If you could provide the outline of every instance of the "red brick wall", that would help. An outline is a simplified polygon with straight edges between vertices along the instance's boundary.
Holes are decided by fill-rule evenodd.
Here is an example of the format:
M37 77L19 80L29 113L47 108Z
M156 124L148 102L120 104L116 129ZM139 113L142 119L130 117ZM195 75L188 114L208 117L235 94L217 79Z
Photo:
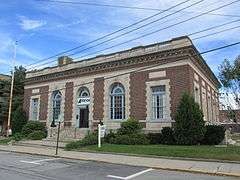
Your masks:
M171 67L162 69L152 70L144 72L132 73L130 76L130 117L133 117L139 120L145 120L147 115L146 102L146 84L144 84L148 81L151 81L165 79L170 79L170 96L171 100L170 102L171 106L170 108L172 113L171 114L171 118L174 119L174 115L176 111L182 93L186 91L186 92L193 93L193 84L192 77L191 77L193 73L192 68L188 65L181 65L183 66ZM149 77L148 76L150 72L155 72L158 71L166 71L166 77L162 77L149 79Z
M74 86L73 82L67 82L65 86L66 90L65 88L65 102L64 117L64 125L67 126L71 126L72 117L73 107L73 84Z
M48 96L49 86L45 86L41 88L40 89L40 106L39 119L41 120L45 120L47 119L48 107Z
M191 67L188 65L182 65L184 66L180 66L167 68L167 78L171 79L170 80L170 94L171 102L170 100L171 108L171 118L174 119L177 108L178 105L182 95L184 92L192 93L192 85L190 77L191 75Z
M94 93L93 110L93 121L95 121L95 123L93 123L94 128L100 120L104 120L103 119L104 114L103 116L104 111L103 106L104 108L104 78L98 78L94 79Z
M24 96L23 109L25 112L28 120L29 116L30 102L30 98L32 94L32 89L24 89Z
M39 120L45 120L45 122L47 118L48 104L48 96L49 86L42 86L40 87L39 87L27 89L24 90L24 97L23 108L26 113L27 117L28 119L29 117L30 105L31 101L30 103L31 96L38 95L40 95L40 105L39 116ZM33 95L32 90L34 89L39 89L39 93L34 93Z
M146 110L147 112L146 105L146 82L148 78L148 73L146 72L139 72L135 73L131 73L130 76L130 116L139 120L145 120L147 115Z

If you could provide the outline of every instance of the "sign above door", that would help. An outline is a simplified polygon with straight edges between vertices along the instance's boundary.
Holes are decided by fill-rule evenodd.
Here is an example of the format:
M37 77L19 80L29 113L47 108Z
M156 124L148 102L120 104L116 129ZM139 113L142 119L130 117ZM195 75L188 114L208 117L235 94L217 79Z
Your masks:
M78 100L77 105L80 106L85 105L89 105L90 103L90 98L88 97L82 97L78 98Z

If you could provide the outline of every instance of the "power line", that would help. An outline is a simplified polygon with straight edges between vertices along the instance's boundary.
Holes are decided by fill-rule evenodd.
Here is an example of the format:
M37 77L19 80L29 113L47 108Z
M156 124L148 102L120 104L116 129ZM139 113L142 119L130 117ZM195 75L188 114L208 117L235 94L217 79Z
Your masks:
M199 4L200 3L204 1L202 0L200 1L199 1L183 8L182 8L175 12L167 15L155 20L150 22L143 25L141 25L141 26L126 32L112 38L106 40L97 44L86 48L68 55L68 56L72 56L73 55L78 54L85 51L93 48L106 43L107 42L109 42L118 38L126 35L140 29L152 24L153 24L161 20L178 13L185 9L192 7L195 5Z
M237 26L230 28L219 31L209 34L194 38L193 40L195 40L206 37L211 36L224 32L232 30L239 28L240 28L240 26Z
M128 40L121 43L116 44L112 46L99 50L92 53L75 58L73 59L77 59L85 57L96 54L96 53L104 51L127 43L144 37L154 34L158 32L175 26L189 21L196 18L200 17L210 12L212 12L228 6L240 1L240 0L236 0L236 1L231 2L227 4L223 5L208 11L192 17L187 19L174 24L168 26L151 32L140 36L139 37ZM50 61L46 63L40 64L43 65L44 65L54 62L55 60L51 61ZM37 67L35 66L31 68Z
M207 28L199 31L188 34L188 36L189 36L203 32L207 31L221 27L222 27L226 25L233 24L231 23L239 22L240 20L240 19L239 19L232 21L218 25Z
M140 36L117 44L100 50L93 53L92 53L82 56L75 58L73 59L77 59L89 56L90 55L96 54L96 53L111 49L118 46L128 43L132 41L134 41L142 38L156 33L161 31L175 26L192 20L202 16L210 12L212 12L223 8L233 4L239 2L240 0L236 0L236 1L231 2L221 6L208 11L192 17L179 22L165 27L151 32Z
M134 23L119 29L115 31L98 38L88 42L75 47L58 53L54 55L40 60L26 66L30 66L38 63L44 61L48 60L55 57L72 51L87 45L103 39L117 33L134 26L148 20L149 19L150 19L163 13L176 7L186 3L192 0L186 0L184 1L164 10L165 11L159 12L157 13L142 19Z
M221 46L216 48L210 49L206 51L201 52L197 52L195 55L192 56L200 56L204 54L210 53L216 51L227 48L238 45L240 44L240 41L237 42L223 46ZM156 64L153 64L153 65L146 67L145 67L135 70L128 72L123 73L108 77L104 78L104 80L114 78L125 75L133 73L142 71L156 66ZM91 81L83 83L76 85L70 86L73 87L77 87L87 85L93 83L97 81L101 81L98 79L93 80L95 81ZM61 88L50 91L44 91L38 94L43 94L56 91L58 90L62 90L67 88L65 87L63 88Z
M96 6L102 7L115 8L131 9L140 10L157 11L164 11L163 9L155 8L142 7L130 6L119 5L105 4L96 3L82 2L63 1L53 0L37 0L35 1L46 2L53 3L68 4L79 5ZM214 13L209 13L207 14L217 16L234 17L240 17L239 15L226 14ZM185 13L203 13L200 11L182 11Z
M76 58L73 59L76 59L86 57L90 55L93 55L99 52L101 52L105 50L111 49L115 47L119 46L123 44L125 44L132 41L139 39L143 37L148 36L152 34L156 33L156 32L153 32L146 34L136 38L131 39L127 41L120 43L117 44L107 48L102 49L98 51L93 52L95 53L90 53L86 55L81 56ZM168 26L164 28L157 30L157 32L164 30L165 29L167 29L174 26L191 20L204 15L210 12L212 12L227 6L234 3L236 1L229 3L209 11L205 12L201 14L188 19L172 25L170 26ZM53 62L56 60L54 60L41 64L42 65L48 64ZM36 65L30 68L34 68L38 65ZM74 53L75 54L70 54L72 55L76 54Z

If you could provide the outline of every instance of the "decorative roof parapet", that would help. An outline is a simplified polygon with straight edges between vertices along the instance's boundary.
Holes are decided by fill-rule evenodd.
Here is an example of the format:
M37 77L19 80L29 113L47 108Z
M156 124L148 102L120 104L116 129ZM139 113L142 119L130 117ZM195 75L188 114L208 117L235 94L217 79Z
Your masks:
M145 46L140 46L136 47L126 50L106 55L100 55L93 58L85 59L68 64L63 66L59 66L49 67L39 70L30 71L26 73L26 78L30 78L44 75L54 73L60 72L77 68L80 68L97 64L114 61L121 60L127 58L135 57L154 53L168 50L175 49L183 47L187 47L193 45L189 37L184 36L184 37L175 38L169 41L153 44Z

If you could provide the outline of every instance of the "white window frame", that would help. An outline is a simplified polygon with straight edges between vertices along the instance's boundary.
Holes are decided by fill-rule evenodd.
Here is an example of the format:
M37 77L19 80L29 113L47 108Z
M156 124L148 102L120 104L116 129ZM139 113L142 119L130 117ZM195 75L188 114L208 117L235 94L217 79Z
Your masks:
M110 101L109 116L111 120L124 120L126 117L126 107L125 109L126 104L125 95L125 91L124 86L120 83L116 83L114 84L113 84L110 90ZM121 109L122 113L122 118L114 118L116 117L115 110L116 110L115 103L117 97L121 97L121 107L118 107ZM116 89L120 89L121 91L121 93L115 93Z
M29 116L30 118L28 119L35 121L39 121L40 109L40 102L41 104L40 99L40 95L35 95L37 96L32 96L30 100L30 107ZM33 118L33 101L34 99L38 99L37 115L37 117L35 118Z
M63 98L62 97L62 93L59 91L55 91L57 92L53 92L52 105L52 121L55 121L56 124L56 121L59 117L60 113L61 115L62 108L61 110L62 106L62 102ZM56 100L59 100L59 99L56 98L56 96L60 96L60 105L59 110L58 118L56 119L54 118L55 114L54 115L55 111L54 109L56 105Z
M146 98L147 114L146 121L148 122L147 125L150 128L151 125L149 124L154 123L170 123L175 121L173 119L172 121L170 114L171 116L171 106L170 101L171 103L170 92L170 79L165 79L161 80L157 80L151 81L146 82ZM165 99L164 97L165 105L165 112L163 118L159 119L157 119L153 118L153 113L152 102L153 104L152 95L152 87L160 86L164 85L165 87Z
M166 115L165 116L166 110L166 86L164 85L158 85L160 86L155 86L151 87L152 93L151 97L152 101L152 120L155 121L160 121L164 119ZM164 87L164 91L161 91L153 92L154 87L155 88L162 86ZM157 105L157 100L159 97L159 105ZM160 101L162 101L162 105L160 105ZM162 112L162 114L160 114L161 110ZM157 113L158 111L159 113Z

